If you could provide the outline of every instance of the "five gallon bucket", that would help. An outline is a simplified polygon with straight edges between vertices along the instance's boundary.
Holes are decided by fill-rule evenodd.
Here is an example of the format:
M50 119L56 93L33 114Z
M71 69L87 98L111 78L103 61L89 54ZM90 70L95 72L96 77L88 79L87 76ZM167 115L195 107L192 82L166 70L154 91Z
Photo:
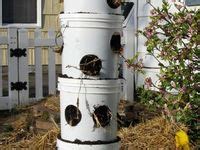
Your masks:
M58 88L60 92L61 120L61 138L65 140L73 141L77 140L84 141L112 141L116 139L117 129L117 120L116 122L117 116L116 117L118 107L120 88L120 82L117 80L91 80L77 79L59 78Z
M114 15L102 15L96 14L92 15L84 14L61 14L60 17L62 26L62 30L64 42L64 49L62 55L62 74L65 74L70 77L77 78L118 78L118 70L119 66L117 62L118 62L119 54L121 47L122 25L123 17Z

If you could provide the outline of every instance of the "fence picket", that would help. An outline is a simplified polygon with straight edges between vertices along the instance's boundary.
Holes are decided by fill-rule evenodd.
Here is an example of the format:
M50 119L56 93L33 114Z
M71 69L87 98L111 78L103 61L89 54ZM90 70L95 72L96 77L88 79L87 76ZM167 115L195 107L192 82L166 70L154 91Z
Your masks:
M16 49L17 47L17 28L9 28L8 31L8 46L9 44L8 49L8 71L9 69L8 73L9 87L9 98L10 106L8 107L14 107L14 106L19 104L18 99L18 91L14 90L11 90L11 83L19 82L18 81L18 61L17 57L10 57L11 51L11 49Z
M19 58L19 81L22 82L27 82L27 89L25 90L21 90L19 93L20 104L28 104L29 102L29 80L28 63L28 31L25 29L20 29L18 30L19 34L19 42L18 44L19 48L26 49L26 55L25 57L23 56Z
M7 55L8 65L8 75L9 93L7 97L3 96L3 78L2 63L3 53L0 48L0 110L10 109L18 105L24 104L28 104L33 101L43 98L43 81L42 60L42 47L48 47L48 88L49 94L56 94L56 73L55 54L52 47L56 46L57 42L60 46L62 43L62 38L58 39L56 44L55 39L55 31L49 30L48 34L48 38L42 38L41 34L41 30L37 29L35 30L35 34L34 39L28 39L28 30L24 29L10 28L8 30L8 36L2 37L0 35L0 45L5 44L3 45L8 45L8 51ZM29 94L29 79L28 48L35 47L34 53L35 71L35 97L30 99ZM19 82L26 83L27 90L13 89L13 85ZM15 51L21 49L26 49L26 56L17 57L13 55Z
M3 91L3 83L2 80L3 82L2 78L3 80L2 75L3 75L2 72L2 49L0 49L0 97L4 94L2 93Z
M48 79L49 85L49 94L55 94L56 92L56 75L55 60L55 53L51 47L49 47L48 56L48 77L49 81ZM50 39L53 38L55 38L55 32L53 30L49 30L48 35Z
M42 69L42 63L41 56L42 52L41 47L35 47L35 88L36 93L35 95L37 100L41 99L43 96L43 84L42 80L43 82ZM41 31L38 29L36 29L35 32L35 39L40 39L41 37Z

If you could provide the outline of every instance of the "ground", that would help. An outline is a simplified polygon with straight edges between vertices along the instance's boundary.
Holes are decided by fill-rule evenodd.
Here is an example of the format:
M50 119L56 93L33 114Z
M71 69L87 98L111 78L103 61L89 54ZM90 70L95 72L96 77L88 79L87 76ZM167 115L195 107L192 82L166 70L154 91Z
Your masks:
M13 148L42 149L55 149L56 145L56 139L59 132L59 98L56 96L51 96L39 102L27 107L20 107L15 109L10 112L6 111L0 113L0 150L3 149L8 150ZM165 150L166 149L175 149L175 132L181 128L185 129L183 125L178 126L169 122L161 116L158 112L154 112L150 111L145 107L138 103L130 103L126 101L121 100L120 105L119 103L118 120L119 128L118 135L121 139L121 150L153 149Z

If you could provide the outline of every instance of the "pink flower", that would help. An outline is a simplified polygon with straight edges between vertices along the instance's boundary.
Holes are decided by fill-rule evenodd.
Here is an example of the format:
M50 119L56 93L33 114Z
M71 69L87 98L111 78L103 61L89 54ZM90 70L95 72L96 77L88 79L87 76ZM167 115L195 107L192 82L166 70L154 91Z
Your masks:
M157 13L155 9L152 9L150 12L151 15L156 15Z
M186 88L184 85L179 91L182 93L185 93L187 89Z
M179 10L184 7L183 3L179 2L177 2L173 5L175 5L175 7Z
M192 107L190 103L188 102L184 108L184 110L192 109Z
M193 28L190 27L188 31L191 35L194 31Z
M179 19L175 20L176 23L183 23L184 21L185 20L181 18L177 18Z
M141 59L139 59L138 63L137 63L139 68L143 68L144 66L142 57Z
M166 94L166 90L163 88L159 88L159 92L162 94Z
M148 88L152 87L153 84L152 81L151 77L149 77L145 79L145 84L147 87Z
M146 29L145 33L147 37L147 38L151 38L152 37L154 33L153 34L154 30L152 29Z
M188 13L185 18L190 24L192 23L193 19L193 17L191 13Z

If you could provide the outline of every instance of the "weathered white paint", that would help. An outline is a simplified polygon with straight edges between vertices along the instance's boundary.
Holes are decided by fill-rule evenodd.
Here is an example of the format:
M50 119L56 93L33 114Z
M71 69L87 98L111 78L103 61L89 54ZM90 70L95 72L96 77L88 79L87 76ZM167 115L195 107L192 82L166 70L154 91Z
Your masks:
M62 39L60 38L56 44L55 39L55 33L53 30L49 31L49 37L47 38L42 38L41 35L41 31L37 29L35 32L35 38L33 39L29 39L28 36L28 30L24 29L10 28L8 32L8 36L6 37L1 37L0 35L0 44L8 45L8 72L9 92L9 96L7 97L3 97L2 90L3 89L2 84L2 63L1 59L2 55L2 51L0 48L0 110L6 109L10 109L16 106L16 105L20 105L29 104L29 103L40 99L43 98L43 79L42 68L41 51L43 46L45 47L49 47L49 53L48 76L49 80L48 84L49 88L49 94L55 94L56 92L56 79L55 58L55 54L53 50L53 48L58 42L58 44L62 44ZM35 58L35 65L33 71L35 71L35 88L36 94L35 98L30 98L29 95L29 76L28 55L28 51L30 47L33 48L34 46ZM27 48L27 53L26 51L27 56L25 57L23 56L19 58L14 57L10 57L10 51L11 47L12 49L21 48ZM27 82L27 90L18 91L14 90L11 90L11 82L19 82L17 81L26 82ZM36 46L34 45L36 42Z
M54 50L50 47L49 46L48 57L48 76L49 94L56 94L56 75L55 60L55 52L52 51ZM50 39L55 37L55 32L53 30L49 30L48 35Z
M19 30L18 31L19 38L18 42L19 40L18 47L19 47L23 49L25 48L27 51L26 50L26 55L25 57L23 56L19 58L19 81L22 82L27 82L27 90L23 90L19 92L19 102L20 106L22 104L28 104L29 102L29 79L28 62L28 34L27 30L23 29L21 29Z
M0 110L5 110L10 108L10 98L8 97L0 97Z
M42 0L37 0L37 27L41 27L42 25Z
M8 42L8 41L7 37L0 37L0 44L7 44Z
M9 107L11 108L19 104L18 99L19 101L19 96L18 91L14 90L11 90L11 82L18 82L19 75L18 74L18 59L15 57L10 57L10 49L16 49L17 47L17 29L15 28L10 28L8 31L8 68L9 72L8 70L9 88L9 99L10 105Z
M41 58L42 60L41 53L42 55L41 51L42 51L41 47L35 47L35 85L36 97L38 100L42 98L43 96L43 84L42 80L43 82L42 69L42 62ZM36 31L35 29L35 39L41 39L41 32L38 28Z

